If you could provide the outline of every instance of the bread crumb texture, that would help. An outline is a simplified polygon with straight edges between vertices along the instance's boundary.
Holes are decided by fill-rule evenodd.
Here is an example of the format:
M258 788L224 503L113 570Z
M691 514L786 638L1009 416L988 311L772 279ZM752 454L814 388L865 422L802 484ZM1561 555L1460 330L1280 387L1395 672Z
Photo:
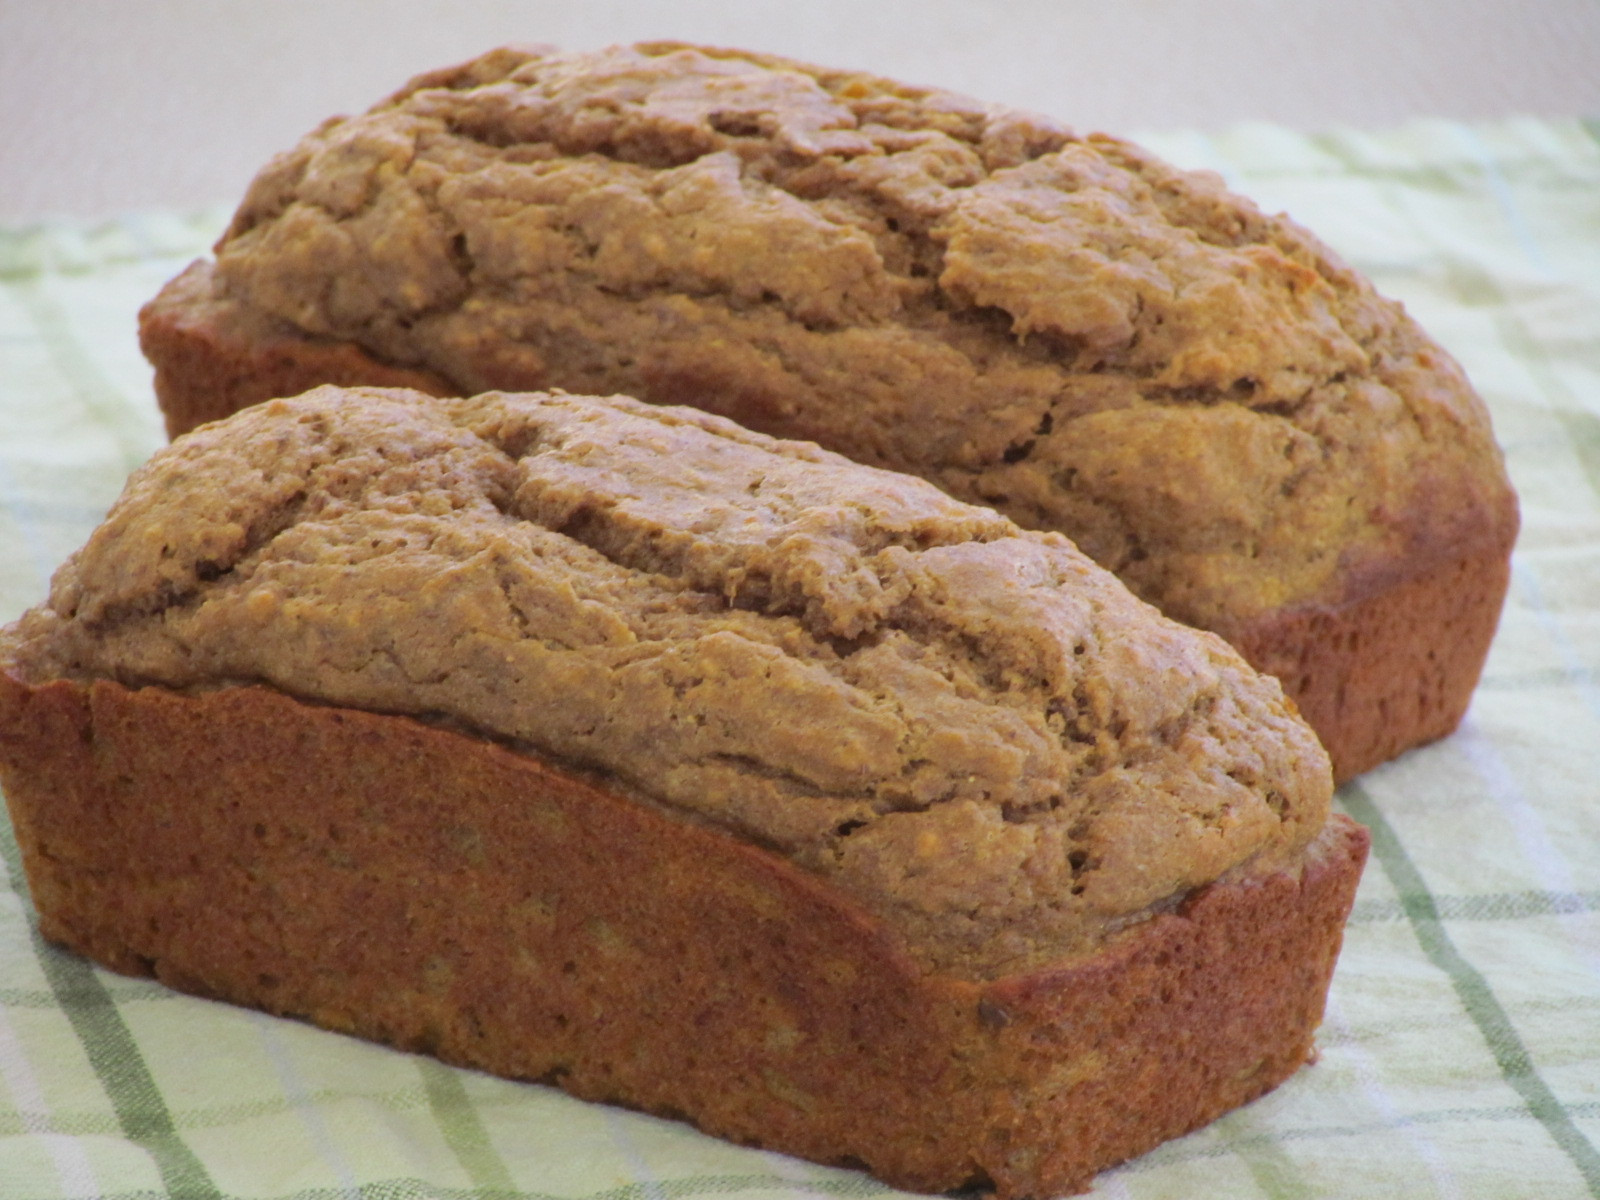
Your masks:
M1266 216L1208 174L1178 171L1131 144L934 90L753 54L662 43L578 53L504 50L418 79L364 116L332 120L261 172L216 250L218 286L257 320L307 336L357 344L386 363L431 371L464 392L555 387L706 407L778 436L812 439L864 461L922 475L963 500L995 505L1026 527L1060 530L1170 616L1229 635L1256 615L1296 604L1339 604L1387 572L1509 540L1515 512L1484 410L1454 363L1402 312L1287 218Z
M743 835L829 878L898 927L921 962L975 977L1091 949L1108 933L1229 872L1290 866L1328 814L1328 760L1273 681L1253 673L1221 639L1175 625L1135 598L1059 535L1032 533L910 477L861 466L807 444L777 441L702 412L556 394L436 400L405 391L325 389L256 407L180 439L137 472L105 523L54 578L50 599L9 631L5 665L24 680L104 678L185 690L258 682L310 700L442 721L605 774L641 799Z

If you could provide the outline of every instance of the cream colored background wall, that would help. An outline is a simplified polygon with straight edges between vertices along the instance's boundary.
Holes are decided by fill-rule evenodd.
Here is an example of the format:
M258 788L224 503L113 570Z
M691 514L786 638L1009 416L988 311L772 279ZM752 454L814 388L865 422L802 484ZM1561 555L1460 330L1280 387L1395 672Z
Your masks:
M1261 118L1303 128L1385 126L1422 114L1475 119L1511 114L1600 115L1600 0L807 0L797 3L727 0L114 0L0 0L0 220L233 201L260 163L327 115L364 107L414 73L508 41L544 41L579 49L644 38L672 37L757 48L947 87L1056 115L1080 127L1127 131L1220 127Z

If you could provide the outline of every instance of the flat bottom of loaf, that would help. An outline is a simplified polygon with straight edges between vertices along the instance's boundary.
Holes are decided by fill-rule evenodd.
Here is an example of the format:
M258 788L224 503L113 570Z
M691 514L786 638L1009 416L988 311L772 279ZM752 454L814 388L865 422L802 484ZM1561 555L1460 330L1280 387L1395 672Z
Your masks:
M978 982L922 973L887 928L820 880L760 849L622 797L595 779L410 719L308 704L260 687L189 695L103 683L26 686L0 673L0 770L44 935L113 969L519 1079L556 1083L575 1095L682 1118L724 1138L869 1170L893 1185L931 1192L978 1184L1005 1198L1083 1190L1096 1172L1190 1130L1274 1087L1308 1060L1368 839L1342 816L1330 820L1299 871L1213 885L1111 940L1099 953L1026 974Z

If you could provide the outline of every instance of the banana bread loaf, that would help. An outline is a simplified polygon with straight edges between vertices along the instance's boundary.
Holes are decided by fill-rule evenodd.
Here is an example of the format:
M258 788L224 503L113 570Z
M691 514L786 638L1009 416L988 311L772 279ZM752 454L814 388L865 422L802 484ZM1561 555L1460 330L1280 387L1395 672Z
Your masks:
M1330 812L1329 762L1274 681L1251 670L1220 638L1167 621L1055 534L1031 533L915 479L751 432L704 412L555 394L436 400L409 391L325 389L255 407L178 439L135 474L105 523L54 578L50 598L0 635L0 771L44 934L112 967L520 1078L686 1118L722 1136L871 1170L897 1185L933 1190L984 1183L1006 1196L1054 1194L1273 1087L1307 1059L1366 845L1364 831Z
M171 431L322 382L413 386L439 393L555 387L702 406L774 435L811 439L858 460L921 475L961 499L995 506L1026 527L1060 531L1174 619L1218 632L1286 686L1346 777L1454 728L1474 687L1503 599L1518 513L1483 406L1447 354L1308 233L1228 192L1211 176L1177 171L1130 144L936 91L759 55L659 43L583 54L505 50L420 78L363 116L329 122L260 172L215 253L174 281L143 313L142 335Z

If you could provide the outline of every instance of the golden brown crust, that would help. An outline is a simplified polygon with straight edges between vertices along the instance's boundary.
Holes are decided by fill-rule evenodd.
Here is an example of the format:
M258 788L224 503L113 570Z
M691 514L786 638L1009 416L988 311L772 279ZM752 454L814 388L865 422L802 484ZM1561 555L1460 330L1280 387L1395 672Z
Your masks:
M1175 347L1166 384L1092 371L1066 386L1032 359L979 385L962 373L1021 352L1012 339L1076 331L1107 303L1105 287L1058 287L1021 270L1032 256L990 258L1015 240L1008 207L1054 196L1061 181L1012 170L1009 153L989 146L1006 201L948 242L947 301L1010 310L1016 327L998 339L971 329L916 368L896 320L840 310L837 337L774 316L782 338L740 307L699 306L703 279L676 297L695 314L629 300L633 290L614 279L592 295L563 273L500 297L472 271L464 282L419 231L438 223L401 204L390 224L416 235L422 282L454 302L482 283L488 308L445 318L430 309L407 317L377 341L322 319L327 253L345 235L263 251L230 244L289 203L296 173L330 126L264 170L219 250L238 273L259 257L278 316L248 304L211 263L196 263L141 314L141 336L173 434L259 400L323 382L405 384L438 394L494 387L630 391L652 401L696 404L781 436L813 438L854 457L922 474L963 498L996 505L1027 527L1061 529L1171 617L1231 636L1259 668L1284 671L1286 686L1328 745L1340 779L1455 727L1477 678L1487 637L1451 642L1374 591L1349 599L1351 579L1377 570L1434 609L1449 595L1428 585L1470 560L1484 569L1465 585L1477 603L1474 630L1492 629L1518 519L1482 410L1460 370L1407 319L1299 230L1123 144L1095 138L1067 154L1097 187L1134 188L1146 210L1139 234L1193 253L1192 232L1219 254L1243 237L1268 281L1239 293L1226 270L1214 328L1178 318L1156 322L1168 333L1189 328L1196 345ZM382 126L415 96L514 76L524 56L506 53L417 81L369 117ZM935 118L922 91L819 73L819 86L879 89L904 120L984 124L996 118L967 102ZM1023 157L1074 141L1067 132L1012 114L994 128L1039 139ZM796 271L787 284L823 306L851 291ZM423 104L459 105L490 125L508 118L487 101L440 93ZM934 368L970 336L989 347L949 379ZM431 360L412 320L438 321L450 353ZM300 214L319 230L336 198L313 189ZM710 61L745 59L782 77L795 63L710 51ZM1362 655L1374 618L1397 657ZM1245 391L1199 385L1223 361ZM688 47L643 47L641 62L697 56ZM860 232L825 222L852 264ZM328 170L359 176L358 155L334 155ZM1076 238L1077 221L1057 214L1051 237ZM1337 295L1340 333L1316 307ZM381 353L434 363L432 369L382 361ZM509 248L485 242L484 262L499 263ZM902 407L912 390L923 411L908 421ZM597 191L592 180L575 191L579 208ZM863 312L889 302L868 287ZM288 322L303 307L314 334ZM1209 279L1208 250L1190 265ZM382 136L366 149L401 154ZM1148 332L1133 340L1148 350L1162 341ZM1259 302L1278 316L1249 316ZM525 293L545 299L524 312Z
M216 250L217 287L255 320L361 346L389 363L423 365L467 391L548 387L695 404L779 437L813 439L860 460L926 476L955 496L996 506L1029 527L1060 530L1170 616L1203 628L1277 609L1335 602L1368 565L1405 559L1415 544L1494 542L1510 497L1485 410L1458 368L1408 318L1293 221L1264 214L1210 176L1176 170L1128 143L933 90L736 51L658 44L570 54L502 51L419 81L363 115L327 122L258 173Z
M1335 816L1299 870L1202 887L1174 910L1126 931L1093 956L982 984L920 972L886 928L820 881L768 852L622 797L600 779L409 719L306 704L260 688L194 694L58 682L30 688L0 673L0 769L44 934L111 967L515 1077L551 1081L578 1095L686 1118L723 1137L868 1169L895 1185L925 1190L990 1183L1003 1198L1084 1189L1095 1172L1195 1127L1273 1087L1307 1059L1368 838L1360 828Z
M1164 620L1058 535L1023 532L996 512L954 501L926 482L751 432L710 414L613 398L498 393L458 400L393 389L323 389L256 406L179 439L135 472L104 523L54 576L49 599L0 636L0 658L27 681L108 679L185 691L255 681L314 702L434 719L605 772L643 796L792 858L889 920L927 967L981 979L1060 959L1186 892L1247 864L1259 872L1296 860L1324 823L1332 791L1326 755L1271 681L1252 671L1223 641Z
M1224 635L1256 669L1277 677L1329 751L1336 781L1341 783L1414 747L1450 734L1465 715L1495 632L1510 578L1510 543L1439 561L1415 577L1377 587L1340 604L1277 613Z
M407 387L437 395L453 395L456 390L431 371L384 364L353 343L315 339L248 318L236 307L212 296L212 264L198 260L168 284L139 314L141 348L156 367L155 389L170 438L267 399L297 394L323 383Z
M1407 750L1449 734L1463 717L1482 669L1508 586L1510 552L1517 528L1514 500L1508 514L1484 517L1477 547L1464 554L1443 547L1417 548L1406 559L1412 578L1390 572L1338 603L1278 610L1217 629L1259 670L1275 675L1329 750L1340 783ZM285 332L271 352L301 367L300 374L263 371L259 346L245 335L239 318L194 320L196 288L209 287L211 265L197 262L141 313L141 343L156 368L156 385L173 434L246 405L320 381L322 368L310 340ZM349 343L350 362L372 362L371 382L399 374ZM448 395L449 385L434 379L421 389ZM216 313L234 311L229 301L213 300ZM352 365L347 383L360 374Z

